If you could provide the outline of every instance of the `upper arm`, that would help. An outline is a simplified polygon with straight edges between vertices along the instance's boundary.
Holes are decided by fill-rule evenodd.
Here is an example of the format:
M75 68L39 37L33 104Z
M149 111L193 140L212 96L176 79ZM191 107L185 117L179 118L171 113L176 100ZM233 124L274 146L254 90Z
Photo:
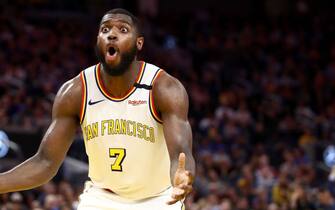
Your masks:
M184 152L187 158L193 159L192 154L192 134L191 127L188 120L188 108L189 104L187 92L181 83L176 79L169 75L165 72L162 72L160 76L156 80L153 87L153 93L155 105L156 108L161 115L163 123L164 134L171 159L178 159L179 153Z
M79 123L79 117L81 102L81 85L79 77L76 77L63 85L58 92L53 105L52 114L52 121L47 131L44 136L39 148L37 155L42 159L50 162L54 166L59 166L63 160L73 140L74 135L76 130Z

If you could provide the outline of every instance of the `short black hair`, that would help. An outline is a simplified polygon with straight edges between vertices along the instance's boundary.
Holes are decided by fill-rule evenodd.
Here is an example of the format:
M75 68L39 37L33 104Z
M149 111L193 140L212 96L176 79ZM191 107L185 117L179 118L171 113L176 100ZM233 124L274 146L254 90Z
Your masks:
M140 20L134 15L132 13L125 9L121 8L114 8L116 9L112 9L108 11L104 14L104 16L110 14L122 14L126 15L130 17L132 21L134 26L135 26L139 36L143 36L142 28Z

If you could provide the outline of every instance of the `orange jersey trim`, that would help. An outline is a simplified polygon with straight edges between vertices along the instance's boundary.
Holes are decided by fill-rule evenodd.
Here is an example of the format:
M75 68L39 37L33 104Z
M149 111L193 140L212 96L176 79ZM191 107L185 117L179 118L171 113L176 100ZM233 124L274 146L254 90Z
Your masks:
M160 116L160 115L157 110L155 104L154 105L153 93L151 92L153 92L151 89L149 97L150 110L155 120L156 120L160 123L163 123L163 121ZM160 70L158 70L151 83L151 86L153 86L156 79L160 76L163 71L161 68Z
M80 117L80 123L81 125L84 118L86 110L86 103L87 93L86 78L84 74L84 72L83 70L80 74L81 81L82 85L81 91L82 95L81 97L82 101L81 99Z
M116 102L122 101L129 97L136 89L136 87L134 86L128 90L124 96L120 97L115 97L110 94L107 90L105 86L101 77L101 64L99 63L96 67L96 72L95 70L98 87L105 97L113 101L118 101ZM135 82L135 83L139 83L143 76L144 71L145 67L145 62L142 61L142 63L136 79Z

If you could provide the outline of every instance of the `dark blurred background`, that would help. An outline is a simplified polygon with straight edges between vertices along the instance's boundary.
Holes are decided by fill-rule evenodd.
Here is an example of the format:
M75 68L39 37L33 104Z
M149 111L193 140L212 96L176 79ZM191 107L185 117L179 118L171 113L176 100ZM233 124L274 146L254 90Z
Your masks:
M194 154L197 161L197 173L194 192L186 200L188 210L238 210L335 209L333 176L329 176L330 168L325 165L322 156L325 148L334 143L335 137L335 33L335 1L287 0L234 0L178 1L140 0L136 1L78 0L22 0L0 1L0 130L5 131L12 143L8 154L0 159L0 171L7 170L35 153L43 135L50 122L52 104L55 94L62 83L75 76L82 70L96 63L93 48L95 44L99 22L103 14L112 8L121 7L129 10L140 18L144 26L145 46L140 58L159 66L182 81L190 96L190 111L189 118L192 125L194 140ZM87 160L79 128L78 135L69 152L69 156L53 181L39 188L23 192L0 195L0 209L75 209L86 176Z

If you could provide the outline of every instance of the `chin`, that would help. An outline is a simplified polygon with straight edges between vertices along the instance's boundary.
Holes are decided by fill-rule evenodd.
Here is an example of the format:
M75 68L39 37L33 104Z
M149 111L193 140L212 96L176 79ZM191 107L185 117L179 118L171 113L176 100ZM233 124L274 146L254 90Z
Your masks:
M105 58L105 65L106 63L108 67L112 69L118 67L120 63L120 61L118 59L114 61L107 61Z

